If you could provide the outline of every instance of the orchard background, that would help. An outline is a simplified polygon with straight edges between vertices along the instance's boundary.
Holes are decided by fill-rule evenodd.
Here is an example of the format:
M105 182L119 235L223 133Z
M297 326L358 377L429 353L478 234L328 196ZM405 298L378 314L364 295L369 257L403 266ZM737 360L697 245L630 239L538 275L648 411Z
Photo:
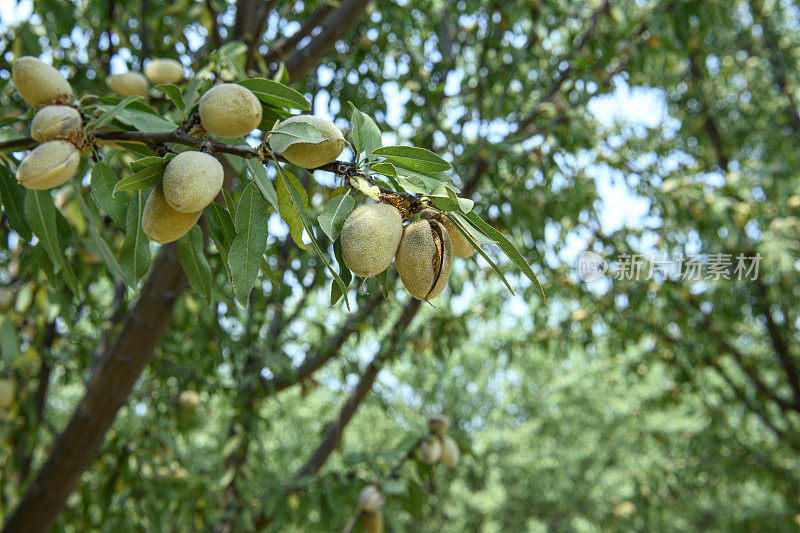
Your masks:
M358 492L375 480L386 498L382 511L387 531L793 530L799 521L800 384L798 338L800 221L799 6L792 1L381 1L62 1L0 1L0 198L2 205L0 360L0 511L7 531L88 530L337 531L359 525ZM265 262L245 308L239 304L204 215L198 248L208 265L207 295L184 275L180 245L131 244L132 210L147 190L123 192L123 208L108 207L91 185L94 162L84 156L78 176L49 194L57 237L45 243L13 173L25 153L32 114L10 82L13 61L28 54L57 66L93 118L122 101L105 86L108 75L142 70L151 57L180 59L186 78L177 91L184 103L217 80L275 79L309 99L312 113L329 118L347 133L354 128L352 105L377 123L384 144L427 148L452 165L452 183L474 212L513 244L541 282L547 301L504 243L483 246L486 256L455 260L447 289L429 305L408 296L391 265L384 279L352 279L345 299L331 306L337 251L318 219L342 180L332 172L291 169L308 198L303 204L321 256L290 211L267 207ZM651 254L672 260L698 254L707 268L718 255L760 257L758 275L691 278L649 272ZM463 457L455 468L424 465L413 452L432 415L447 415ZM107 116L106 125L146 133L186 117L170 90L151 88L146 102L157 114ZM224 155L230 199L239 202L252 178L281 181L275 167ZM136 147L98 143L102 160L117 181L131 175ZM601 280L584 282L575 266L582 250L597 252L612 266ZM625 257L644 256L641 276L616 275ZM255 130L246 142L256 148L266 132Z

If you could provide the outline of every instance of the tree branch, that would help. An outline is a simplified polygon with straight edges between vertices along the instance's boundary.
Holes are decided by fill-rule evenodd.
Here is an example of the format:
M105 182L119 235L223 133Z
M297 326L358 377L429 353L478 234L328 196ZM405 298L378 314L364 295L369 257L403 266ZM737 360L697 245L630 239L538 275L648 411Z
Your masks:
M383 300L380 292L374 292L366 302L356 314L351 314L335 335L329 338L325 345L312 355L307 356L301 364L290 373L274 377L269 379L259 375L262 387L270 394L274 394L303 381L336 356L348 337L357 330L365 317L370 315Z
M421 304L420 300L414 299L408 303L379 350L373 358L338 414L331 423L321 443L314 451L308 460L296 473L295 480L314 475L320 470L340 441L344 430L360 405L370 390L378 374L385 362L395 354L403 333L419 310Z
M325 4L307 18L297 32L286 38L280 40L275 43L263 57L268 66L273 61L280 60L304 38L312 33L325 19L334 9L334 5L330 2Z
M333 47L336 41L345 35L359 18L370 0L344 0L333 14L326 21L320 34L313 39L308 45L294 52L286 61L286 67L290 80L296 80L319 62Z

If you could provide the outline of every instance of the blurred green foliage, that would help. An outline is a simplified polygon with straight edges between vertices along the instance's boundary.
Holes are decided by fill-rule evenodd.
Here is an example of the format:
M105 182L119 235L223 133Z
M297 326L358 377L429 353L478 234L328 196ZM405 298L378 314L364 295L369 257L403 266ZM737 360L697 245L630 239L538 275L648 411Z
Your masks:
M397 494L389 495L384 514L390 531L786 531L797 527L800 392L797 388L800 221L800 155L798 6L792 2L655 1L577 2L559 0L423 2L376 0L316 71L291 85L342 120L350 117L349 100L402 142L429 148L451 161L463 185L478 177L474 210L514 241L542 281L549 302L541 304L534 286L494 249L490 249L518 296L512 296L483 260L458 261L445 294L420 312L323 470L292 505L283 489L314 448L368 360L379 347L408 297L391 271L388 298L360 320L335 359L309 381L272 397L258 379L280 374L323 345L349 315L342 305L329 308L330 275L312 251L299 250L284 233L270 236L266 254L282 285L262 281L245 310L235 304L219 254L208 254L214 285L209 306L194 292L182 294L163 342L56 525L60 531L205 531L226 520L237 530L340 531L356 511L357 493L372 476L383 476L425 429L427 415L446 413L466 454L455 470L404 465ZM43 246L32 246L4 206L0 255L2 376L16 385L15 401L0 412L0 516L10 512L81 397L101 349L113 340L136 295L105 270L89 237L77 198L65 192L57 197L59 236L84 293L79 300L56 278ZM3 116L29 115L8 81L13 57L44 54L67 75L77 94L106 94L103 79L114 57L138 71L144 57L180 57L196 73L209 61L215 17L223 42L232 34L237 2L100 1L87 3L40 0L31 18L5 28L0 41ZM614 262L623 254L762 254L758 280L614 280L598 286L581 283L575 272L576 241ZM660 121L599 121L594 105L626 86L646 89L666 106ZM295 32L323 3L274 1L260 54ZM307 182L310 212L321 213L335 180L319 172ZM183 390L197 390L203 403L195 410L181 410L176 399ZM609 229L607 214L634 211L645 202L644 215ZM349 299L361 308L380 286L372 279ZM24 121L0 129L0 141L27 134ZM132 156L113 151L105 162L122 173ZM630 192L604 199L603 190L612 180ZM109 224L107 239L119 247L123 236Z

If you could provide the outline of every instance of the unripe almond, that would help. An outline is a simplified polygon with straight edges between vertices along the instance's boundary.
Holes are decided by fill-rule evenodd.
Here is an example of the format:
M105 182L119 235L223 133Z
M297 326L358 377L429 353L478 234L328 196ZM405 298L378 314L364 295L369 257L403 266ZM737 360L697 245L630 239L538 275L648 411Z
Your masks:
M13 65L12 74L15 87L26 103L35 108L52 103L59 99L72 97L72 90L69 84L54 67L46 64L33 56L20 57Z
M182 80L184 71L182 63L178 60L166 58L155 58L150 61L144 70L145 76L154 84L177 84Z
M199 106L199 113L203 127L210 133L223 137L239 137L247 135L260 124L262 116L262 107L257 97L248 89L238 84L224 83L212 88L202 96Z
M176 240L188 232L198 220L203 211L198 211L194 213L183 213L174 209L169 205L164 197L162 185L158 184L149 195L142 214L142 227L146 235L152 240L159 243L167 243Z
M12 405L14 401L15 396L16 388L15 382L11 379L6 378L2 378L0 381L0 408L6 408Z
M79 112L75 109L69 106L55 105L49 105L42 108L35 114L31 123L31 137L37 141L42 142L53 140L57 137L64 136L70 132L81 128L82 120Z
M437 437L425 437L420 443L417 448L417 458L422 462L433 465L440 460L442 452L442 446Z
M420 300L427 301L436 296L443 290L447 283L452 262L452 251L449 235L443 225L437 221L424 219L408 225L405 229L395 257L395 262L398 273L407 291Z
M429 428L432 434L439 436L445 435L449 427L450 423L447 417L443 416L434 416L429 419Z
M362 510L369 512L376 511L385 503L385 498L377 486L373 484L370 484L363 488L359 495L359 505Z
M200 396L197 391L191 390L185 390L181 391L178 397L178 403L181 408L185 410L193 410L200 406L201 402Z
M468 258L474 254L476 250L472 244L467 239L464 235L446 215L429 208L426 208L420 214L422 218L434 219L442 223L447 230L449 236L451 241L452 251L454 256L462 258Z
M172 208L183 213L194 213L201 210L211 203L221 190L223 183L224 173L222 165L214 156L198 151L188 151L179 154L169 161L165 170L162 183L164 195L166 200Z
M296 143L287 147L282 154L290 163L308 169L316 168L334 161L342 152L344 145L344 136L340 129L327 119L311 115L300 115L289 118L278 124L277 128L289 123L301 122L311 125L321 134L324 140L318 143Z
M403 233L402 216L396 207L383 203L376 204L363 204L351 212L343 223L341 234L342 255L346 266L357 275L363 277L374 276L384 271L388 267L397 251Z
M39 145L27 155L19 165L16 175L18 181L24 188L42 190L60 186L72 177L77 171L80 160L80 154L77 148L68 141L60 140L53 140Z
M458 445L452 437L446 435L439 437L442 445L442 451L440 460L444 465L452 468L456 466L460 459L460 450Z
M146 96L150 85L146 77L138 72L126 72L110 76L106 80L108 87L115 93L120 96L125 97L137 95Z
M382 514L379 510L374 512L361 512L361 524L365 533L383 533L384 529L384 523Z

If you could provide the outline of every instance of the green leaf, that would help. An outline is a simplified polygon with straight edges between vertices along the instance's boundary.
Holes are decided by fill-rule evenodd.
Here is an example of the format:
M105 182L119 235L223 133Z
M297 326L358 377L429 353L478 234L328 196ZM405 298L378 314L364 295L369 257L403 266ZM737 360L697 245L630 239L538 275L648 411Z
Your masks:
M279 108L292 109L297 109L308 112L311 108L310 102L301 94L293 89L275 81L264 78L252 78L239 82L239 84L249 89L263 102Z
M178 125L166 119L148 112L137 109L123 109L116 113L114 118L124 124L129 125L142 132L166 132L175 130ZM98 106L99 108L103 109L109 106Z
M474 212L466 213L466 219L475 227L489 237L495 240L498 245L503 251L534 284L537 289L542 300L545 301L546 299L543 289L528 263L514 245L501 233L493 227L485 222Z
M357 109L351 102L348 102L352 108L351 121L353 128L351 135L355 151L359 153L364 152L367 157L376 149L381 147L381 132L371 117Z
M317 217L321 228L332 242L335 242L339 237L343 223L347 216L355 206L355 201L348 191L345 195L333 197L328 201L322 214Z
M80 295L80 290L77 278L74 272L64 256L60 246L56 218L56 209L49 191L43 190L30 190L26 193L24 208L25 215L32 231L36 235L54 266L57 272L61 271L63 278L74 294Z
M471 211L474 205L474 201L464 198L459 198L455 192L447 185L441 182L429 195L432 203L439 209L445 211L459 211L463 213L467 213Z
M124 191L135 191L149 187L161 181L166 166L166 162L162 163L164 164L147 166L141 170L130 175L117 182L112 192L112 198L117 192Z
M285 221L289 228L292 239L299 247L305 250L309 248L302 242L302 236L304 227L299 215L293 205L291 196L287 188L285 180L278 180L277 185L277 196L280 216ZM303 201L304 207L307 205L306 201Z
M106 109L90 127L93 130L100 128L113 119L129 105L134 102L143 98L141 95L133 95L125 98L113 106L98 106L99 108Z
M98 252L106 264L110 272L122 280L129 286L133 286L132 280L128 277L119 264L107 242L102 238L100 234L104 229L98 215L89 206L85 200L78 184L73 181L72 183L74 191L82 210L88 221L88 230ZM122 217L124 212L125 205L123 205Z
M181 110L185 109L185 104L182 97L181 90L176 86L172 84L160 84L155 86L155 88L170 98L177 107Z
M427 149L409 146L389 146L375 149L371 154L382 156L401 166L408 168L408 169L423 172L442 172L451 169L451 165L437 155Z
M8 222L10 227L19 234L24 241L30 240L31 234L30 228L26 220L24 212L25 196L26 196L25 189L19 185L17 181L9 170L5 166L0 166L0 202L2 202L3 212L8 218Z
M278 126L278 129L272 131L269 140L270 149L280 153L293 144L298 143L304 143L315 144L326 140L320 131L312 124L305 122L289 122Z
M23 120L23 116L8 116L1 119L0 120L0 128L3 128L10 125L20 121Z
M11 367L19 353L19 341L16 328L13 320L5 316L0 316L0 355L4 364L7 369Z
M147 156L131 162L130 167L133 172L137 172L151 166L158 165L165 165L170 160L176 156L176 154L168 153L164 157L154 156Z
M340 286L342 293L346 292L346 286L343 281L333 269L328 261L325 257L314 235L312 226L304 207L303 196L289 182L287 187L291 200L309 236L314 249L327 268L331 273L336 281ZM279 172L278 177L279 181L286 181L285 175L290 173L281 167L277 166ZM345 301L347 305L349 311L349 302ZM284 183L285 187L288 184Z
M185 273L191 284L200 295L205 303L209 303L210 299L211 285L211 269L205 257L204 252L202 232L196 224L190 231L179 239L177 243L177 250L178 256Z
M117 257L119 263L122 269L126 274L126 278L132 280L134 285L148 271L150 260L149 240L141 227L141 218L145 202L145 193L140 190L132 195L127 211L126 222L126 234Z
M402 167L397 169L397 181L410 191L425 194L430 193L447 180L447 176L443 173L431 173L431 175L420 173Z
M386 162L380 162L372 165L370 168L371 172L382 174L389 177L397 177L398 173L396 168L393 164Z
M279 211L278 199L276 190L267 174L263 164L248 159L246 162L254 181L264 197L272 206L275 211Z
M343 259L341 247L341 240L334 241L334 254L339 267L339 274L346 288L352 280L352 274L345 264ZM341 286L334 281L331 285L331 307L339 301L346 291L342 291Z
M261 258L267 246L267 226L268 214L265 201L254 184L250 183L245 187L240 198L234 223L236 235L230 247L228 255L228 265L230 269L234 291L236 298L242 306L246 307L249 295L255 283L258 274Z
M104 212L110 216L118 228L125 230L125 215L128 202L126 195L115 198L113 196L113 189L116 184L117 176L109 166L102 162L98 162L94 166L91 173L91 194L97 204Z
M232 242L235 237L235 231L233 219L227 209L219 204L212 202L205 210L207 216L206 220L209 233L219 252L228 278L232 284L232 276L228 264L228 253Z

